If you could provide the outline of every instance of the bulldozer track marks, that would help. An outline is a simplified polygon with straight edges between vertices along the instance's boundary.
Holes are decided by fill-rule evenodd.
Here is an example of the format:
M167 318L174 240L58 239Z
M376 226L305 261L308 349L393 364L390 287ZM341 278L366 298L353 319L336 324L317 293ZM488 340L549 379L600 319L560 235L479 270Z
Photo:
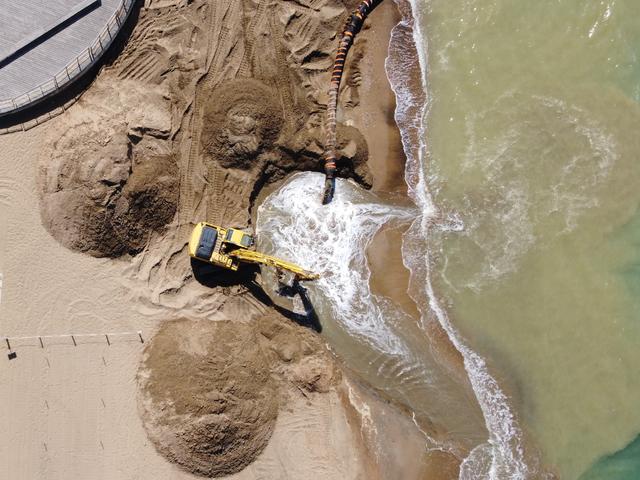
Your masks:
M203 79L197 84L192 106L191 125L191 141L185 167L181 176L181 185L179 199L180 203L179 218L179 226L183 228L191 224L194 207L195 194L192 181L195 171L195 163L199 152L200 130L200 108L202 92L202 86L208 82L209 72L205 72ZM209 14L209 29L207 43L207 55L206 62L208 63L214 37L213 29L216 12L216 7L211 3Z
M259 22L261 22L265 15L268 6L272 3L266 0L259 0L257 9L249 22L244 36L245 40L245 51L238 73L239 76L244 77L250 76L251 72L251 66L256 38L255 37L255 30Z
M283 33L278 27L275 15L269 19L269 29L271 34L277 62L278 66L278 73L274 78L279 96L280 96L284 117L289 119L291 111L295 106L294 98L291 91L291 83L289 77L289 68L286 62L283 50L284 44Z
M214 223L218 224L223 223L224 211L224 188L226 176L224 170L216 165L211 167L212 173L212 192L207 205L207 218Z
M129 79L141 81L149 81L161 73L162 66L157 53L153 51L147 51L142 53L127 64L122 69L118 74L119 79Z
M202 106L209 93L220 80L221 64L226 58L225 50L230 51L233 46L229 43L230 33L228 25L234 25L233 19L227 19L228 15L241 16L241 6L239 0L232 0L227 2L219 2L211 4L209 15L209 28L206 59L207 71L197 85L193 103L190 124L190 144L183 175L181 179L179 227L185 228L191 225L194 213L199 204L196 200L193 182L200 153L202 122ZM216 182L224 182L224 175L220 176L214 170L213 177L213 193L209 196L221 199L220 193L225 185L216 185ZM220 23L220 28L215 27ZM207 201L207 207L211 202Z

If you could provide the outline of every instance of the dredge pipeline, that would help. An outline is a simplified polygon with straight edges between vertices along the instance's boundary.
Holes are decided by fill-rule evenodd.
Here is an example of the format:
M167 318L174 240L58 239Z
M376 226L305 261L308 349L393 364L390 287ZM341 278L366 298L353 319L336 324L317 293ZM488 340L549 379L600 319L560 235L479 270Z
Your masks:
M323 205L332 202L335 190L336 162L337 158L336 147L337 142L336 135L336 124L337 106L340 86L347 54L354 41L355 36L361 29L364 22L368 15L382 0L363 0L356 9L349 17L341 35L332 73L327 109L325 150L324 159L325 163L324 167L326 176L323 200Z

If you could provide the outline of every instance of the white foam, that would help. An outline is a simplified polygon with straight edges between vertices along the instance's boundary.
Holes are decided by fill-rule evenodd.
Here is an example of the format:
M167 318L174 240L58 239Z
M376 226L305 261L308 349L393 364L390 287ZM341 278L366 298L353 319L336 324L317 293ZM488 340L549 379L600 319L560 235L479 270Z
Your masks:
M320 274L321 278L314 283L313 288L323 292L323 297L330 302L334 317L350 332L364 337L381 352L398 355L406 354L405 346L384 320L392 309L376 301L369 288L370 271L365 258L367 246L377 231L385 224L394 220L408 221L415 218L416 210L377 203L373 198L345 180L338 179L334 201L324 207L320 201L324 176L317 173L304 173L295 176L279 190L268 197L260 207L258 213L257 238L261 241L266 238L277 247L278 254L310 270ZM269 250L269 246L259 245L264 249Z

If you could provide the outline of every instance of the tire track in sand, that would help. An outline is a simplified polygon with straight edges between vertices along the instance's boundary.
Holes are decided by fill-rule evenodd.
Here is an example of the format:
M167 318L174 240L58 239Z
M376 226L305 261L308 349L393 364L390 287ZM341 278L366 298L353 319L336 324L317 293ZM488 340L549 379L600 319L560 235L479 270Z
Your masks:
M257 26L263 19L267 10L267 7L271 5L271 2L264 0L258 0L258 7L248 24L248 27L244 34L245 42L245 49L241 64L238 72L238 76L243 77L249 77L251 74L251 67L255 44L255 30Z
M241 19L242 12L239 0L232 0L225 2L216 2L210 5L211 10L209 20L209 36L207 42L207 71L198 84L192 106L189 153L181 171L181 183L178 221L181 231L186 232L191 225L194 213L201 203L204 192L197 199L192 179L198 174L197 168L200 151L200 142L202 127L202 107L213 88L220 80L219 75L215 74L221 71L219 67L228 56L233 47L228 25L237 25ZM218 174L214 170L214 190L214 195L219 198L218 193L224 189L219 185ZM215 27L220 23L220 29Z

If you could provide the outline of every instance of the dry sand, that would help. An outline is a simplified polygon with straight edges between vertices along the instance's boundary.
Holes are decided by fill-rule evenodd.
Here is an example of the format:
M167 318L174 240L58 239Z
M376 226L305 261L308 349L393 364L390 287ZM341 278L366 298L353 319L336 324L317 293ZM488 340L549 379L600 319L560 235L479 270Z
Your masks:
M354 1L314 0L259 2L232 0L147 0L127 45L112 65L106 66L77 103L64 114L29 132L0 136L0 271L3 275L0 334L11 336L74 333L142 332L143 344L137 334L105 337L47 340L43 349L37 339L12 342L18 359L0 361L1 406L0 479L109 479L195 478L184 469L200 473L233 473L236 479L281 478L329 479L422 478L439 463L424 456L424 440L409 418L343 374L315 334L286 320L268 320L271 309L258 301L245 285L213 281L204 286L195 279L184 247L192 223L202 219L241 227L250 225L250 207L262 187L296 170L321 169L323 115L335 36ZM203 459L218 451L205 444L198 462L193 442L163 443L162 438L203 431L189 428L203 411L191 401L206 392L223 392L229 385L211 372L212 381L184 385L195 389L181 414L169 420L159 403L175 408L175 391L162 389L164 396L150 393L169 363L190 358L180 346L154 363L152 336L178 318L205 321L243 322L237 334L259 339L246 365L227 364L246 377L248 365L261 363L262 390L243 382L244 391L253 399L273 392L278 407L265 408L261 423L244 437L248 445L231 438L233 461L202 469ZM346 75L339 141L342 158L340 173L378 190L402 193L403 158L392 117L393 99L382 70L389 32L398 16L388 1L370 16L373 28L364 30L356 43ZM204 357L217 366L230 341L219 345L204 343ZM241 403L228 406L239 424L247 413Z

